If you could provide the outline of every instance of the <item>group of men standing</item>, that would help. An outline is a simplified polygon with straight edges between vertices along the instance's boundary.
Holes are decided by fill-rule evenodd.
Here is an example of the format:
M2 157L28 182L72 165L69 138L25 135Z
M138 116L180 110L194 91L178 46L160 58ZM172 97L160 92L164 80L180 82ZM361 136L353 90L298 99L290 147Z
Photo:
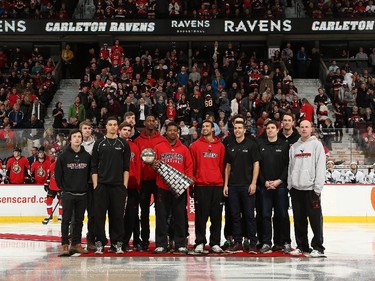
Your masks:
M313 257L324 257L322 218L320 198L325 176L325 156L323 146L312 134L312 124L304 120L300 125L301 136L293 126L293 115L285 114L282 121L283 129L279 131L276 123L272 121L267 122L264 134L255 139L247 134L243 117L239 115L233 119L233 133L222 142L214 135L214 124L207 120L202 122L201 137L188 148L179 139L179 126L173 122L167 124L165 137L155 130L155 117L149 114L144 121L145 129L139 135L130 121L119 124L116 118L109 118L106 123L106 135L95 142L90 134L90 124L84 122L79 130L73 130L69 136L70 146L57 158L55 170L56 183L62 190L63 213L62 222L62 253L88 253L80 244L84 213L88 209L88 250L95 250L97 254L102 254L107 243L105 224L107 212L109 220L110 251L120 254L132 250L129 243L132 234L134 250L148 251L150 236L150 198L154 196L156 215L155 254L165 253L171 249L180 254L188 253L187 243L188 231L187 208L187 191L177 197L173 194L164 180L155 170L161 160L195 181L189 192L195 201L195 232L196 238L194 251L197 255L206 251L206 227L209 217L211 222L209 244L209 250L216 253L246 251L250 253L268 253L274 250L282 250L293 255L308 253ZM291 193L297 249L291 250L288 193ZM141 162L140 153L147 148L152 148L156 154L156 160L151 166ZM220 246L222 223L222 206L224 196L226 205L224 234L228 243ZM314 234L310 249L307 236L308 218ZM243 239L249 243L244 247ZM140 205L140 222L138 211Z

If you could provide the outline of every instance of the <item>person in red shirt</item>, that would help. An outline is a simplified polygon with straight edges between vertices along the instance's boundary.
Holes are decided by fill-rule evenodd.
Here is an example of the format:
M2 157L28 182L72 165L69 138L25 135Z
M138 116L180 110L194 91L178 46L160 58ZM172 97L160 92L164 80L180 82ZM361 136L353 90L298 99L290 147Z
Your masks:
M307 120L313 123L314 115L314 106L310 104L308 100L305 98L302 99L303 106L301 108L301 114L303 114L302 118L302 122L304 120Z
M51 163L47 160L46 159L46 154L44 150L45 149L39 149L38 152L38 160L34 162L31 166L31 175L33 180L35 184L43 185L47 182L49 170Z
M167 251L168 239L168 217L172 212L174 220L173 226L175 246L177 253L184 254L188 253L186 242L186 235L187 231L186 226L186 219L187 193L186 191L177 198L173 194L166 183L158 173L156 179L156 184L158 188L156 204L156 248L154 252L156 254L164 253ZM154 147L157 159L153 165L155 169L160 161L164 162L190 178L193 176L193 163L189 149L179 140L178 133L179 126L173 122L171 122L166 125L166 135L165 140Z
M59 211L58 220L61 222L63 209L62 208L61 194L61 190L57 185L55 178L55 169L56 161L54 161L50 166L49 168L48 175L49 180L44 184L44 188L47 193L46 201L47 209L47 217L43 220L42 224L47 224L51 217L53 210L53 201L56 196L58 201L59 207ZM57 153L56 153L54 158L58 157L57 156Z
M135 224L138 223L139 225L138 215L139 201L140 197L139 190L140 192L141 169L141 165L140 152L138 146L131 140L130 136L132 133L133 126L130 123L124 122L119 125L120 137L124 138L128 142L131 151L130 166L128 188L128 195L126 208L124 218L124 232L123 249L126 253L132 251L129 245L129 242L133 232ZM133 237L133 245L138 245L140 241L134 241L140 237Z
M157 189L156 182L156 172L148 165L141 163L141 183L140 198L141 220L141 228L142 250L147 251L149 246L150 230L149 215L150 211L150 207L151 195L156 198ZM156 122L156 118L152 115L148 115L144 122L145 130L141 132L140 136L135 139L134 142L138 147L140 152L147 148L151 148L153 149L156 145L165 140L155 128Z
M170 101L169 99L167 108L166 113L167 120L168 119L172 121L174 121L174 120L176 116L176 111L174 103L171 99Z
M27 158L21 155L22 151L22 149L18 147L15 147L13 153L13 157L12 157L8 159L6 168L7 172L7 178L9 183L12 184L23 184L30 179L30 173L29 175L30 166L28 161Z
M194 190L195 212L195 232L196 238L195 242L196 246L194 251L197 253L203 253L205 244L207 243L206 236L206 226L209 216L211 221L210 232L210 239L209 243L211 247L211 251L217 253L222 253L223 251L220 247L222 212L221 202L222 200L224 163L225 149L219 138L214 135L214 126L213 122L207 120L202 123L202 136L190 146L190 150L193 161L193 173L195 176L194 180L195 184Z

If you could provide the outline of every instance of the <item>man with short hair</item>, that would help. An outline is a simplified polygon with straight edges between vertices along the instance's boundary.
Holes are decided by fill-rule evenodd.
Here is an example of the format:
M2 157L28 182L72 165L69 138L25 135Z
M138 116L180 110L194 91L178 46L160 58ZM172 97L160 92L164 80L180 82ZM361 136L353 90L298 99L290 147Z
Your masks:
M290 146L297 142L300 137L300 135L295 127L295 118L292 114L288 113L284 113L283 117L282 118L282 128L283 129L278 132L278 137L283 140L287 142Z
M175 246L177 252L181 254L187 254L186 235L187 231L186 226L186 217L187 195L186 191L178 197L176 198L166 183L158 173L156 179L156 184L158 188L157 200L155 201L156 207L156 248L154 253L159 254L166 253L168 244L168 225L167 218L172 212L174 220L173 226ZM190 152L187 147L182 144L178 137L178 125L171 121L166 127L166 132L165 141L158 144L154 148L157 160L154 163L155 169L161 160L164 162L190 178L193 178L193 163Z
M88 185L89 184L87 195L87 216L88 214L87 229L88 231L86 235L87 241L87 250L92 251L96 251L95 242L95 223L94 218L95 211L94 198L94 194L93 185L90 177ZM95 141L95 137L92 134L92 122L85 120L80 123L79 128L82 133L83 137L82 145L87 152L91 155Z
M141 183L140 198L141 220L141 234L142 244L141 246L142 250L147 251L149 246L150 230L150 220L149 216L150 212L150 205L151 195L153 195L155 201L157 197L156 172L148 165L141 163ZM138 147L140 152L147 148L153 148L159 143L166 140L161 136L159 132L155 130L156 118L152 115L148 115L145 120L144 124L146 129L136 138L134 142Z
M95 254L103 254L104 248L108 241L106 237L105 228L106 215L108 211L108 216L110 228L111 251L117 254L123 254L122 241L124 234L123 218L129 177L129 165L131 153L128 143L117 135L118 127L118 122L116 117L109 117L106 121L106 135L95 142L92 154L92 178L94 191L95 211L95 223L96 241L95 245L97 249Z
M201 137L190 146L190 149L193 161L193 171L195 184L194 191L195 213L195 222L196 246L194 251L197 253L203 253L205 244L207 243L206 236L206 226L209 216L211 221L210 232L210 241L211 251L217 253L222 253L223 251L220 246L222 211L221 203L222 199L223 179L225 148L218 137L215 136L213 122L206 119L202 124L202 132Z
M291 252L290 237L290 224L288 211L289 205L288 191L286 182L287 176L289 157L288 158L289 145L278 137L278 126L275 121L271 120L266 124L266 137L263 141L259 141L260 161L260 169L259 180L260 190L259 194L262 202L262 225L263 235L262 239L263 245L259 252L263 253L267 253L271 252L272 228L272 212L274 215L274 245L282 245L285 253ZM279 240L277 242L275 238Z
M311 121L303 120L300 124L300 130L301 136L299 140L291 146L289 153L288 182L288 188L290 191L292 202L294 222L295 233L297 248L290 253L292 255L300 255L304 253L310 253L310 257L325 257L323 243L323 222L321 204L321 193L324 186L326 158L323 146L316 137L311 135L313 130ZM308 222L309 220L314 236L311 243L313 250L310 250L308 239Z
M139 200L140 196L139 194L140 188L141 166L140 152L138 147L130 138L133 128L131 124L124 121L119 126L120 137L126 140L129 145L131 153L130 166L129 176L128 191L128 195L124 218L124 227L123 250L126 252L131 252L132 250L129 245L129 241L133 233L133 247L137 247L140 243L139 232L139 216L138 218Z
M63 211L61 228L62 238L62 251L61 255L68 255L71 253L77 253L84 254L89 252L86 249L82 248L81 243L82 230L85 210L87 205L87 200L88 182L90 175L90 166L91 158L89 153L81 146L83 137L81 132L77 129L71 131L69 138L70 145L66 148L56 160L55 173L55 177L57 185L63 191L62 196L62 201ZM71 246L69 250L69 227L72 222ZM74 212L74 220L72 221L72 216Z
M226 161L224 188L223 192L224 196L229 198L230 212L231 210L234 243L227 251L234 253L243 251L242 240L243 236L241 226L241 217L244 217L245 231L250 242L249 253L256 253L256 245L258 241L256 234L256 224L254 216L255 200L256 184L259 173L259 163L260 157L257 144L253 141L245 137L245 125L243 121L235 121L234 128L235 141L228 144L226 150L225 163Z

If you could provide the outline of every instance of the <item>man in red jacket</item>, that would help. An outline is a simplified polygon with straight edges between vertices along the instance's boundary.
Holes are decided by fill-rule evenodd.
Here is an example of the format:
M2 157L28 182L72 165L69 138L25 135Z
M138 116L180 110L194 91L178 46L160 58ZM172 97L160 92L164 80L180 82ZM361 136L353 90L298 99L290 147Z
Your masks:
M130 163L129 177L128 188L128 195L124 218L124 234L123 245L122 247L125 252L131 252L132 250L129 245L129 242L134 230L134 226L137 222L139 230L138 210L139 206L139 198L141 170L141 162L139 148L130 138L132 132L133 126L126 122L124 122L119 125L120 136L127 141L130 147L131 152ZM139 239L139 234L138 237L133 237L133 247L137 243L136 239Z
M195 253L204 253L204 247L207 242L206 237L206 225L209 216L211 221L210 232L210 241L211 251L217 253L222 253L223 251L220 247L222 212L221 201L222 197L225 148L218 137L214 136L214 126L213 122L207 120L202 123L202 136L190 146L190 149L193 161L193 170L195 186L194 190L195 212L195 228L196 240Z
M168 225L167 218L170 213L173 213L174 221L173 227L174 231L174 238L176 251L181 254L187 254L188 250L186 246L186 217L187 195L186 190L183 194L176 198L160 175L156 175L156 184L158 188L157 197L155 201L156 207L156 248L154 253L159 254L167 252L168 240ZM166 140L156 145L154 149L157 157L157 161L155 161L154 166L157 166L159 161L162 161L189 177L192 178L193 174L193 163L189 149L180 142L178 135L178 125L171 121L166 127Z
M40 148L38 151L38 160L34 162L31 166L31 175L33 180L35 184L44 185L47 181L48 177L49 169L51 165L50 161L46 160L46 154L44 150L45 149Z
M150 210L150 206L151 194L156 198L157 187L156 184L156 172L148 165L141 163L141 183L140 198L141 220L141 237L142 241L141 250L147 251L149 246L150 230L149 216ZM145 129L133 142L138 146L140 152L147 148L153 148L159 143L165 140L155 129L156 120L153 115L148 115L144 121Z

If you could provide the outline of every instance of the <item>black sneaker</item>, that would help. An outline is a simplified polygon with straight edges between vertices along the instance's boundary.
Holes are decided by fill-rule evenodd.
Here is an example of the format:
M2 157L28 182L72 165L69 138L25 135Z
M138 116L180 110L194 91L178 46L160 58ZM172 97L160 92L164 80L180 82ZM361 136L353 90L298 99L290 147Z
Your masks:
M258 249L257 245L251 244L250 244L248 253L251 254L256 254L258 253Z
M130 244L123 244L122 249L124 252L131 252L134 250L128 245Z
M149 244L147 243L141 243L141 245L142 251L146 251L145 252L149 251Z
M136 243L138 244L133 245L134 250L140 252L144 251L143 250L142 245L140 243Z
M227 239L221 247L224 251L228 250L233 244L233 242L230 238L228 239Z
M283 251L284 247L280 245L275 245L272 247L272 251L275 252Z
M232 253L236 253L243 252L243 247L241 242L236 242L233 244L234 245L228 248L227 252Z

